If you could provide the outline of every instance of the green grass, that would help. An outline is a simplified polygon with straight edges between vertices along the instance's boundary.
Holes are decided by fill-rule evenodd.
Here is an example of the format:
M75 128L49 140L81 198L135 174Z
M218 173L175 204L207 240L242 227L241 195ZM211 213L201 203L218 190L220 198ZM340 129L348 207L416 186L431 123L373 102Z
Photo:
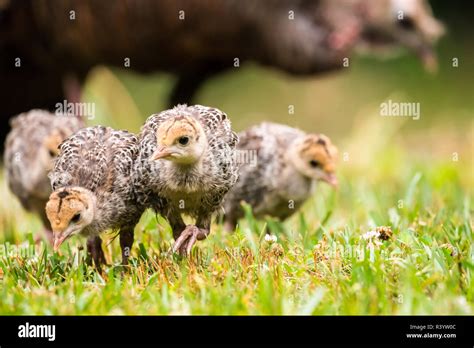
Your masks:
M191 257L183 259L169 252L172 241L170 228L164 220L147 211L136 230L136 236L129 273L123 274L119 268L120 252L117 239L105 247L109 263L102 276L85 263L85 251L78 248L86 242L80 238L73 238L57 255L44 243L35 246L33 240L41 226L36 218L23 212L7 190L2 178L2 196L0 220L0 245L20 246L21 251L29 250L31 254L0 253L0 314L270 314L364 314L474 314L474 261L472 205L472 147L454 144L452 148L461 149L458 161L452 161L450 147L441 154L419 156L417 152L389 136L388 122L383 119L381 129L366 139L366 146L358 152L357 131L340 145L341 157L345 150L350 154L348 161L341 160L339 173L341 188L335 192L321 183L312 199L290 219L284 223L268 222L278 233L276 242L267 242L264 237L266 221L254 219L249 210L234 234L225 233L220 224L215 224L210 237L196 246ZM361 236L378 226L390 226L393 232L391 240L371 242Z
M440 73L436 76L426 76L412 56L382 63L367 58L354 60L352 70L314 79L300 79L249 64L211 80L199 91L197 102L218 107L227 112L237 132L264 119L284 123L307 130L326 133L340 149L339 173L340 189L335 192L322 183L303 208L284 223L256 220L249 211L234 234L226 234L216 222L208 239L197 244L190 259L182 259L168 252L173 241L168 224L148 211L137 225L130 270L122 275L118 241L104 235L104 245L109 264L101 275L85 264L85 239L73 238L56 255L46 243L35 244L34 239L42 234L40 220L24 212L0 176L0 314L323 314L474 314L474 255L473 238L474 134L472 86L472 67L463 63L458 70L448 65L453 54L463 57L462 62L472 61L473 51L448 40L441 46ZM148 115L163 109L173 77L161 74L145 79L133 73L99 68L90 75L85 91L85 100L95 103L97 117L89 122L137 131ZM421 119L383 118L379 116L379 104L388 100L421 103ZM367 241L362 236L378 226L390 226L394 237L385 241ZM276 243L265 242L264 233L267 223L277 235ZM295 105L295 114L288 114L288 105Z

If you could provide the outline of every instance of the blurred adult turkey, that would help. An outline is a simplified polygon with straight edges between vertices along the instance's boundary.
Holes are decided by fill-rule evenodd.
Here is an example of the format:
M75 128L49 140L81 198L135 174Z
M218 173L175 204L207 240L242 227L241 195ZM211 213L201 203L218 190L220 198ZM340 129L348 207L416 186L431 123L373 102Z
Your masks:
M343 68L343 58L349 57L355 47L363 44L372 48L390 44L407 47L414 52L428 65L433 66L432 44L442 34L442 26L433 18L426 0L173 0L112 0L108 1L76 0L53 1L43 0L26 0L20 1L0 0L0 79L4 87L1 96L0 118L5 126L8 117L33 108L54 109L55 104L66 99L73 102L80 100L80 88L89 70L98 64L128 68L141 73L160 71L170 72L178 77L169 99L170 107L180 103L192 104L194 95L203 82L221 72L250 61L298 75L314 75ZM0 130L2 139L9 129L2 125Z

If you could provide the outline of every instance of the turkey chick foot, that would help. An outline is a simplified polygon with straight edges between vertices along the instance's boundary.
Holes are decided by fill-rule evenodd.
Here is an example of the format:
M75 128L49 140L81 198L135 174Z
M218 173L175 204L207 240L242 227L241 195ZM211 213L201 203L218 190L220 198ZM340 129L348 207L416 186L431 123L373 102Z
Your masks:
M193 246L197 240L201 240L206 239L210 231L207 229L200 228L194 225L187 225L178 238L175 242L172 249L174 253L178 252L181 256L190 255Z

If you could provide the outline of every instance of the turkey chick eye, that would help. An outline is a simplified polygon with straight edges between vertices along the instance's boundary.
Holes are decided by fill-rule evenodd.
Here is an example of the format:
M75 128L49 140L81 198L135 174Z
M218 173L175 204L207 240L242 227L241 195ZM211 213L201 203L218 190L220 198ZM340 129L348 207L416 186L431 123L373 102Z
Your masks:
M80 214L76 214L72 217L71 222L76 223L80 220L81 215Z
M55 151L49 150L48 153L50 157L54 157L57 155L53 152Z
M182 145L187 145L189 142L189 137L185 136L181 137L178 140L179 144Z
M321 166L320 162L319 162L315 160L311 160L309 163L311 167L315 168L320 167L321 167Z

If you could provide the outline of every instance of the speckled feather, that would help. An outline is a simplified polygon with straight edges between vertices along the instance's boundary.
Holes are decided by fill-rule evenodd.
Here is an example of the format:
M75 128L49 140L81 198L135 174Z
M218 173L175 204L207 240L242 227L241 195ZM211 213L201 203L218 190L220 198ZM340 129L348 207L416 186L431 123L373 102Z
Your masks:
M60 147L60 154L55 163L54 171L50 175L53 190L70 186L78 186L90 190L96 197L97 211L94 221L82 234L97 234L107 229L119 229L124 226L134 226L138 221L145 208L137 202L131 178L134 162L138 154L138 137L126 131L112 129L108 127L97 126L82 129L64 141Z
M201 220L210 220L210 215L220 207L224 196L236 181L238 173L234 151L239 138L231 129L231 125L227 115L218 109L198 105L192 106L180 105L172 109L150 116L142 128L140 135L140 153L136 168L136 185L142 199L158 211L165 215L185 213ZM167 161L150 161L149 159L157 147L156 131L163 122L181 116L188 116L197 120L202 125L208 141L208 146L204 154L201 168L195 168L185 171L173 170L173 166ZM184 209L177 208L181 200L184 201Z

